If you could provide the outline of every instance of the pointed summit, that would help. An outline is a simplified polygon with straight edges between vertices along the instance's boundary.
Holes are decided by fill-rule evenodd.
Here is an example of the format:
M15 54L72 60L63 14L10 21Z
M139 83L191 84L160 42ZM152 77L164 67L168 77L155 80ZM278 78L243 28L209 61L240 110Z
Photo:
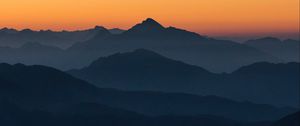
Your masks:
M142 22L142 25L146 25L156 27L164 28L162 25L153 19L152 18L148 18Z
M108 30L104 27L102 26L98 26L98 25L94 27L94 30Z
M134 26L130 29L127 31L132 32L132 31L139 32L154 32L159 31L165 29L162 25L153 19L152 18L148 18L141 23Z

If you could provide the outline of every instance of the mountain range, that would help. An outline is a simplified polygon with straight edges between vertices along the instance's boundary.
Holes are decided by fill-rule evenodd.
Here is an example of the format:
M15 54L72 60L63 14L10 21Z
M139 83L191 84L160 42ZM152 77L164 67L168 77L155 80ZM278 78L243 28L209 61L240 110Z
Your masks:
M187 63L200 66L214 72L221 72L233 70L245 65L261 61L279 62L282 61L278 58L270 55L252 47L234 42L223 40L218 40L199 35L199 34L180 29L173 27L165 27L152 19L147 19L141 23L136 25L119 35L101 35L82 43L76 43L68 50L77 56L85 57L82 61L90 62L100 56L104 56L118 52L125 52L141 48L153 50L170 58L183 61ZM78 66L82 66L78 61ZM76 58L72 61L75 62ZM222 64L218 63L222 62Z
M274 56L279 57L284 60L289 61L299 62L300 54L299 55L300 46L299 41L289 39L282 41L279 39L271 37L267 37L263 38L246 41L245 44L261 50L265 52Z
M19 30L6 28L0 29L0 125L7 126L64 126L68 125L77 126L195 126L203 125L210 126L299 126L299 97L300 88L299 81L300 73L299 52L300 42L296 40L282 40L272 37L254 38L244 43L239 43L232 41L212 38L200 34L174 27L165 27L153 19L149 18L126 30L116 28L109 29L99 26L90 29L73 31L58 31L44 30L36 31L29 29Z
M280 106L292 106L297 107L299 104L299 88L300 64L295 62L287 63L281 63L277 64L264 62L251 64L251 65L242 67L231 73L223 73L221 74L209 72L209 71L197 66L187 64L183 62L171 59L149 50L139 49L131 52L117 53L106 57L102 57L93 62L88 66L81 69L74 69L67 72L74 76L87 81L100 87L121 89L134 91L139 90L161 91L168 92L182 92L203 95L215 95L237 100L242 101L249 101L270 104Z
M273 126L299 126L300 124L300 112L296 112L296 113L291 114L281 119L272 125Z
M132 112L124 110L111 108L106 106L90 103L85 103L70 105L65 108L66 110L61 111L60 113L52 114L48 112L42 111L28 111L21 109L13 103L5 101L1 101L0 104L0 124L7 126L22 126L26 125L35 126L63 126L67 125L78 126L110 126L114 125L131 126L163 126L167 125L178 126L196 126L198 125L215 126L269 126L272 122L244 122L236 121L215 116L165 116L151 117L142 115Z
M39 43L44 45L55 46L61 48L67 48L78 42L81 42L86 41L92 38L96 35L99 30L103 29L103 27L101 26L95 26L95 28L85 30L69 31L58 31L44 30L36 31L29 29L18 30L14 29L4 28L0 29L0 46L5 47L12 47L16 48L21 46L29 42L34 43ZM115 28L116 29L110 29L111 34L119 34L123 32L123 30Z
M293 61L300 62L296 58L298 54L292 53L300 49L290 46L280 48L278 52L285 50L294 50L283 55L277 54L276 56L276 51L272 51L249 44L243 44L232 41L215 39L200 35L196 33L172 27L165 27L151 18L149 18L126 31L118 29L107 29L103 27L96 27L93 29L81 31L67 32L38 31L27 30L17 31L10 29L2 29L0 33L0 43L4 43L1 45L7 45L17 43L18 47L0 47L1 52L0 57L1 61L14 64L17 63L22 63L30 65L37 64L49 66L64 70L79 68L86 66L96 59L102 56L107 56L119 52L126 52L141 48L152 50L172 59L179 60L190 64L199 66L212 72L216 72L220 73L225 72L231 72L243 66L262 61L275 63L282 62L288 62ZM29 53L23 50L24 45L28 45L28 42L40 45L39 48L47 48L48 51L40 51L37 46L30 44L36 49L31 49ZM300 41L291 40L287 41L294 41L296 45ZM11 33L13 37L9 37ZM26 39L22 39L24 35ZM19 39L15 41L12 39ZM61 41L62 39L66 41Z
M240 121L263 121L267 120L272 121L276 120L296 110L291 108L279 108L264 104L257 104L249 102L239 102L216 96L204 96L179 93L168 93L145 91L124 91L112 89L100 88L94 86L88 83L58 70L49 67L41 66L26 66L22 64L11 65L7 64L0 64L0 99L4 105L9 106L7 107L0 107L2 111L8 111L13 117L22 115L19 111L26 113L29 112L43 112L47 115L40 117L42 118L48 115L52 115L55 117L70 117L63 114L72 114L69 116L76 118L77 114L84 119L99 114L110 115L124 118L124 114L129 118L134 117L140 114L147 116L165 116L169 115L178 116L187 116L208 115L224 117L230 119ZM12 107L12 111L9 111L9 107ZM3 115L1 116L3 120Z

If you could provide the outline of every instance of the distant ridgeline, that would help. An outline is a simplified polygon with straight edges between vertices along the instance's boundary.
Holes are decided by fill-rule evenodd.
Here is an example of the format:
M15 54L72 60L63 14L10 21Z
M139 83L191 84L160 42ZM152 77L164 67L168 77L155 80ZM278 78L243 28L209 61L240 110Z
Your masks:
M26 29L19 31L15 29L4 28L0 29L0 46L5 47L11 47L15 48L20 47L25 44L29 42L30 43L39 43L45 45L51 46L55 46L61 48L67 48L71 46L76 43L86 41L94 37L100 30L106 29L100 26L96 26L96 27L92 29L73 31L56 31L46 30L34 31L30 29ZM116 28L114 29L109 29L110 33L113 34L120 34L125 31Z
M300 74L300 64L295 62L287 63L277 63L279 64L263 62L257 63L246 66L240 68L231 73L225 74L218 74L212 73L200 67L191 65L178 61L170 59L148 50L139 49L132 52L124 53L119 53L106 57L99 58L88 66L81 69L67 71L72 75L87 81L100 87L111 88L115 88L125 90L145 90L171 92L181 92L205 95L216 95L242 101L253 101L253 102L270 104L280 106L293 106L298 107L300 98L299 94L300 90L300 84L299 80Z
M285 62L299 62L299 41L293 40L287 40L283 41L270 37L254 40L250 40L242 44L227 40L220 40L203 36L196 33L183 30L173 27L165 27L154 20L149 18L141 23L134 26L128 30L112 29L108 29L98 26L93 29L72 32L68 31L55 32L50 30L46 31L34 31L27 29L20 31L5 28L0 31L0 57L1 61L9 63L39 64L53 67L64 70L80 68L89 64L96 59L103 56L107 56L119 52L126 52L142 48L151 50L173 59L182 61L190 64L199 66L213 72L231 72L243 66L252 64L258 62L270 62L274 63Z

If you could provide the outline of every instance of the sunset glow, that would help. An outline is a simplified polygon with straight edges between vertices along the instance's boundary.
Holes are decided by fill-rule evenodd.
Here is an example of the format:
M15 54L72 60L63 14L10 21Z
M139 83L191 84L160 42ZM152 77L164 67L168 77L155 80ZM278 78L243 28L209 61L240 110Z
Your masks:
M299 0L150 0L64 0L0 0L0 28L7 27L20 29L27 28L31 28L36 30L45 29L60 30L64 29L68 30L83 29L94 27L96 25L101 25L110 28L120 28L127 29L148 17L154 18L166 26L174 26L186 29L210 36L220 36L233 35L242 36L246 35L250 36L257 35L276 35L280 36L297 35L299 31Z

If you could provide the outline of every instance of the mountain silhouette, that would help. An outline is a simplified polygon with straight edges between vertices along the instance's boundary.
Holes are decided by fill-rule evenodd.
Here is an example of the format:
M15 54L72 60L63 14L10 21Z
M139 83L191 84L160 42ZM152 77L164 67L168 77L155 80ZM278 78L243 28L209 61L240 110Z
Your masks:
M54 46L44 45L37 42L28 42L18 48L4 47L0 48L0 58L2 62L11 63L13 64L22 61L22 63L30 65L38 64L51 66L54 67L60 65L62 65L60 60L65 60L67 57L66 53L65 55L65 50L63 50L59 48ZM67 66L67 64L64 65Z
M194 80L210 80L208 79L215 80L215 75L206 70L199 67L189 65L179 61L169 59L154 52L147 50L143 49L139 49L132 52L124 53L119 53L106 57L102 57L95 61L89 66L80 70L72 70L68 72L73 75L86 80L90 80L91 83L100 84L99 86L111 88L117 88L129 90L159 90L178 89L175 91L181 91L183 85L180 84L186 83L184 86L193 87L192 83L198 83Z
M127 32L126 30L127 35L129 33L148 33L160 31L164 30L165 28L160 24L154 20L150 18L147 19L141 23L134 26L130 29Z
M73 31L61 31L43 30L37 31L30 29L19 30L7 28L0 29L0 125L7 126L64 126L68 125L77 126L117 126L121 125L128 126L197 126L201 125L210 126L299 126L299 97L300 86L299 41L290 39L282 40L272 37L252 39L243 43L237 43L233 41L217 39L175 27L166 27L150 17L126 30L116 28L108 29L102 26L96 26L90 29Z
M299 102L297 102L299 98L298 91L299 93L299 78L299 70L300 64L294 62L282 64L276 64L264 62L259 63L255 63L251 65L243 67L231 73L230 82L236 85L232 87L238 86L242 86L245 90L240 91L246 94L253 94L254 97L249 101L255 100L255 97L263 100L258 102L261 102L264 100L269 101L268 99L272 97L276 97L277 102L274 101L274 104L286 106L293 106L298 107ZM240 95L241 98L246 96Z
M116 38L126 41L126 39L140 39L138 40L147 42L147 40L152 40L152 42L154 42L153 40L161 41L164 40L170 41L174 40L173 44L183 44L181 43L177 43L175 42L179 40L177 39L183 40L185 39L190 40L188 39L194 40L196 41L205 39L206 38L196 33L191 32L173 27L167 27L167 28L163 26L152 18L147 18L147 19L129 29L130 30L125 31L124 34L121 35Z
M141 114L154 116L169 115L193 116L196 115L210 115L226 117L230 119L254 121L257 120L276 120L280 118L284 115L293 112L295 109L279 108L268 105L260 104L256 104L248 102L239 102L215 96L203 96L178 93L167 93L144 91L123 91L111 89L98 88L84 81L75 78L63 72L52 68L41 66L26 66L22 64L11 65L7 64L0 64L0 99L12 102L13 103L26 111L42 111L54 114L58 112L71 111L79 107L83 107L82 111L78 110L78 113L85 114L83 113L92 111L86 105L90 106L96 110L95 106L100 106L99 110L103 110L103 105L109 107L122 109L123 110L114 109L113 111L134 115L133 111ZM88 103L81 106L80 103ZM126 110L131 111L133 112L126 112ZM67 105L67 109L63 107Z
M24 53L28 52L29 51L41 52L43 51L54 52L63 51L57 47L52 46L48 46L41 44L37 42L29 42L27 43L26 43L19 48L19 49L24 51ZM53 51L54 50L56 51Z
M68 61L77 63L72 66L73 68L78 68L91 62L101 56L106 56L118 52L126 52L141 48L149 49L155 51L173 59L179 60L191 64L200 66L214 72L218 72L231 71L240 67L246 65L261 61L277 62L281 61L279 58L275 57L249 46L231 41L223 40L219 40L203 36L196 33L172 27L164 27L153 19L148 19L136 25L119 35L113 35L103 38L99 38L95 37L85 42L75 44L67 50L75 56L70 56ZM76 62L80 56L81 62Z
M181 92L205 95L215 95L243 101L247 100L260 103L264 103L283 106L298 106L299 78L299 63L275 64L263 62L245 66L231 73L225 74L220 74L212 73L200 67L187 64L179 61L173 60L151 51L143 49L139 49L131 52L121 53L117 53L107 57L103 57L93 62L88 66L81 69L67 71L74 76L85 80L100 87L115 88L126 90L146 90L170 92ZM273 99L274 96L278 99Z
M289 39L282 41L280 39L271 37L266 37L264 38L256 39L245 42L245 44L253 47L263 51L277 57L279 57L284 60L288 62L299 62L300 60L299 58L300 56L299 52L300 48L300 41Z
M207 37L191 32L173 27L165 27L163 26L153 19L149 18L126 31L115 29L107 29L101 26L96 26L95 28L81 31L63 31L59 32L48 30L35 31L28 29L20 31L13 29L4 28L0 30L0 46L6 46L15 48L23 45L28 42L33 42L45 45L54 46L62 48L68 48L63 55L52 55L40 53L43 57L58 57L55 64L54 63L48 64L44 62L44 58L41 60L35 60L36 64L51 66L64 70L74 68L79 68L86 65L101 56L106 56L118 52L122 52L131 51L140 48L151 49L173 59L180 60L190 64L197 65L213 72L231 72L237 68L257 62L265 61L270 62L299 62L299 56L297 55L299 51L299 41L293 40L286 40L282 42L275 38L270 37L254 40L250 40L244 44L237 43L232 41L215 39ZM9 52L2 53L3 60L12 60L6 57L13 57L12 53L18 53L22 54L26 57L25 53L19 51L15 52ZM23 58L10 63L19 63L32 64L25 58ZM53 50L53 54L55 54L57 50ZM112 31L114 30L118 33Z
M21 46L28 42L32 42L39 43L46 46L54 46L64 48L63 54L61 51L53 50L52 53L41 53L37 52L42 58L35 58L34 63L37 64L49 66L64 70L76 68L80 68L89 64L99 57L113 54L117 52L125 52L143 48L152 50L172 59L183 61L189 64L197 65L213 72L230 72L243 66L258 62L266 61L269 62L284 62L281 58L259 49L248 45L226 40L220 40L207 37L196 33L173 27L165 27L156 21L150 18L149 18L126 31L122 31L117 34L113 34L112 31L101 26L97 26L93 29L69 32L69 31L56 32L48 30L46 31L35 31L29 30L18 31L15 33L0 35L0 45L16 48ZM32 64L31 55L13 48L13 51L9 50L4 50L0 57L4 62L17 63ZM25 58L12 59L11 57L17 57L14 55L20 55ZM44 61L52 61L48 63Z
M67 48L76 43L86 41L94 37L98 32L102 30L107 30L103 27L96 26L95 28L87 29L88 30L68 31L56 31L46 30L34 31L30 29L24 29L20 31L19 31L15 29L4 28L0 29L0 46L6 46L15 48L19 47L28 42L36 42L45 45L53 46L61 48Z
M287 116L281 119L272 125L273 126L299 126L300 124L300 112L296 112L298 113L294 113Z
M173 115L164 116L150 117L123 110L111 108L109 107L92 103L83 103L71 105L66 106L63 111L53 114L41 110L37 111L29 111L23 110L19 107L12 103L7 101L0 101L0 124L7 126L22 126L26 125L35 126L54 126L52 125L59 126L71 125L74 126L95 126L99 125L110 126L114 125L133 126L163 126L167 125L178 126L196 126L200 125L213 126L262 126L260 122L246 122L236 121L220 117L214 116L202 115L204 116L171 116Z
M78 126L84 126L107 125L132 125L136 126L148 122L144 121L136 122L140 119L146 120L148 117L138 114L124 110L116 109L102 105L91 103L81 103L75 104L65 105L60 108L54 113L46 112L48 111L38 110L29 111L21 108L13 103L6 101L2 101L0 104L0 124L7 126L22 126L26 125L35 126L54 126L52 125L61 126L69 125Z
M6 34L11 34L19 32L18 31L14 29L5 28L1 28L3 29L0 29L0 35L1 37Z

